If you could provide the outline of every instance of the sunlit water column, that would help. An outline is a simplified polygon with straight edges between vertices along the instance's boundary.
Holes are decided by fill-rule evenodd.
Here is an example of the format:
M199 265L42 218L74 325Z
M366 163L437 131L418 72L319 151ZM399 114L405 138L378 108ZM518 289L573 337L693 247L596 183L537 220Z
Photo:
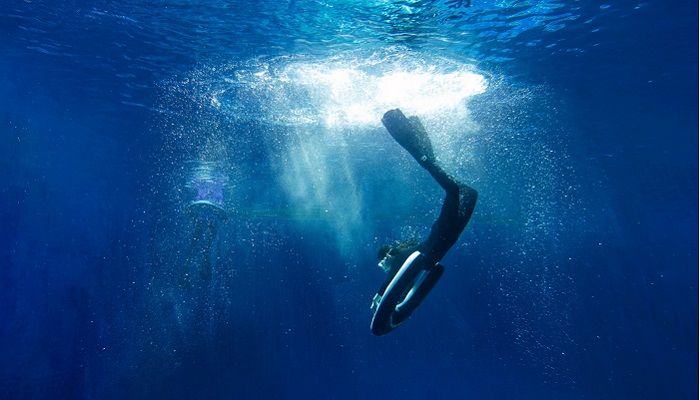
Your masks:
M437 155L450 172L470 181L475 181L474 153L467 140L478 132L478 126L471 118L468 106L468 100L488 90L488 79L473 67L462 62L438 56L421 54L396 47L369 54L345 53L329 57L291 56L268 60L256 60L249 65L242 65L220 70L224 75L211 92L211 104L232 119L251 118L251 114L240 110L256 110L256 123L264 124L268 143L275 143L271 165L278 171L279 182L291 208L315 221L320 215L333 230L338 248L352 252L358 238L373 237L373 230L368 221L372 215L396 215L395 202L374 202L386 190L375 190L374 185L389 179L397 184L391 187L400 190L402 182L414 187L416 177L412 168L402 171L400 165L387 159L400 160L401 152L390 141L380 122L382 115L390 109L399 108L408 115L420 117L435 139Z

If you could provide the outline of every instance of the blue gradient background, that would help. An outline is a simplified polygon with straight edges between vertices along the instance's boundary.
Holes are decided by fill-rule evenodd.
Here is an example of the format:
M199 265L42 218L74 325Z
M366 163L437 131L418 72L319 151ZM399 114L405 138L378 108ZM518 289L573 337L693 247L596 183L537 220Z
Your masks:
M698 390L698 2L498 1L298 1L3 1L0 10L0 346L0 397L7 399L658 399L697 399ZM383 242L425 235L440 205L440 191L375 122L334 128L291 119L290 115L315 118L328 101L322 87L284 80L287 69L310 65L317 69L343 67L379 76L403 65L478 72L489 81L487 90L462 102L474 126L440 128L434 115L422 115L433 140L449 171L472 183L481 194L473 220L445 260L446 275L407 323L386 337L373 337L369 330L371 298L384 277L376 265L376 250ZM185 292L177 284L177 274L193 228L184 210L191 197L186 184L198 159L214 162L226 178L228 219L213 246L214 278Z

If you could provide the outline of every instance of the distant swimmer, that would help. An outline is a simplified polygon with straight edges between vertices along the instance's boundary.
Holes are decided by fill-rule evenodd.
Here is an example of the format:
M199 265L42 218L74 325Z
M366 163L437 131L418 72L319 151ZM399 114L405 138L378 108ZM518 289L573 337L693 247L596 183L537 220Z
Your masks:
M198 264L199 268L199 277L203 280L210 280L212 275L212 266L210 256L211 249L217 234L220 224L226 221L228 218L226 211L219 205L213 202L205 200L198 200L188 204L188 213L193 220L194 224L194 230L187 250L185 262L181 268L179 280L181 287L187 289L191 288L191 283L190 276L192 264Z
M411 241L395 246L382 246L378 254L379 266L387 272L388 276L375 295L371 307L374 313L371 325L372 334L379 336L387 334L404 322L421 303L442 275L444 268L439 262L456 242L467 224L473 212L477 199L477 191L458 181L447 173L437 164L430 139L417 116L408 118L398 109L386 112L381 121L391 135L436 180L447 193L439 215L432 227L428 238L423 242Z

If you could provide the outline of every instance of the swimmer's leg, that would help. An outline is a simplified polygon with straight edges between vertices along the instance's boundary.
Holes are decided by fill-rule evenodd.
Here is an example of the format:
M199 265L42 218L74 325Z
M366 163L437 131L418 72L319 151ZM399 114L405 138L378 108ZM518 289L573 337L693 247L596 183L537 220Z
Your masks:
M218 229L218 224L213 221L208 221L207 226L203 238L202 258L199 272L201 280L210 280L212 276L212 264L210 259L211 255L211 249L217 233Z
M188 290L192 287L190 279L190 266L194 260L196 250L198 246L198 242L200 235L201 237L200 229L196 229L195 233L192 238L188 247L185 259L185 261L180 270L179 276L178 278L179 284L183 289Z
M180 269L180 274L178 277L178 282L181 288L188 290L192 288L192 284L190 280L190 266L196 261L198 250L202 247L201 240L206 234L204 227L202 226L200 222L196 222L195 229L189 244L187 247L187 252L184 263ZM207 258L205 253L204 258Z
M203 280L210 280L212 276L212 266L211 261L209 258L208 253L203 259L201 264L200 267L200 278Z

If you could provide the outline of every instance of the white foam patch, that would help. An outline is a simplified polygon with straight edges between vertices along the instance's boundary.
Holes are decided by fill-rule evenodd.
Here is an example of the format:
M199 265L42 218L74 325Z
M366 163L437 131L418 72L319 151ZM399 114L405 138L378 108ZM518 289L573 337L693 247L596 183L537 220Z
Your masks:
M466 69L449 72L440 72L436 66L407 68L399 64L394 65L387 72L385 66L381 68L359 64L353 67L315 62L316 63L291 63L280 70L278 78L285 86L281 97L273 96L274 101L285 101L289 107L290 122L298 124L319 124L329 128L377 125L383 113L390 109L399 108L409 115L427 116L457 111L464 108L466 99L486 91L487 82L484 76Z

